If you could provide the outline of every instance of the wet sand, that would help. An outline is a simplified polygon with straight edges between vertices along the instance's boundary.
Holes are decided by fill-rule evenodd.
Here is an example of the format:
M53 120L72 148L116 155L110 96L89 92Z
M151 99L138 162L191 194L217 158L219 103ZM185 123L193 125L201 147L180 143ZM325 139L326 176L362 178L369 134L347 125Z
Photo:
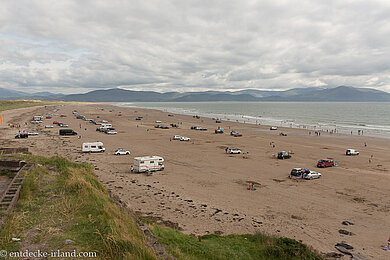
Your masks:
M31 136L25 140L12 139L18 129L10 129L4 123L0 128L0 145L5 147L28 146L31 152L45 156L59 154L72 160L89 162L95 165L97 176L106 186L132 209L143 216L153 218L160 222L169 223L189 234L200 235L215 233L223 234L264 232L299 239L323 253L336 252L334 245L344 240L354 247L353 252L360 252L372 259L390 259L390 254L382 250L390 234L390 139L323 133L319 136L308 135L308 130L280 128L276 131L270 131L268 126L261 126L222 121L219 125L212 119L180 115L169 116L165 112L153 110L113 107L106 104L71 104L58 107L58 113L68 116L63 118L56 116L39 125L29 124L33 115L43 114L50 110L42 107L21 109L3 112L8 122L20 123L23 129L40 132L40 136ZM151 176L129 172L135 156L158 155L164 157L166 169ZM118 135L108 135L95 131L97 126L75 118L71 113L74 109L89 118L109 121L117 129ZM309 181L288 179L288 175L293 167L309 168L321 172L323 178ZM102 140L107 152L99 154L81 154L81 143ZM46 130L43 125L50 124L55 120L65 123L82 136L62 137L58 135L59 126ZM339 163L338 167L319 169L315 167L318 159L332 157ZM242 155L229 155L225 153L226 146L237 148L250 154L246 160ZM293 152L291 160L279 160L272 156L283 150ZM179 129L154 129L156 119L162 121L161 125L179 124ZM131 150L131 156L114 156L113 152L118 148ZM172 135L190 136L191 142L171 140ZM360 156L346 156L345 151L348 147L360 151ZM213 134L218 125L226 129L225 134ZM190 130L190 126L205 126L209 131ZM240 131L243 137L233 137L229 135L230 130ZM256 191L248 190L248 182L255 183ZM339 229L353 232L352 236L340 234ZM343 225L342 221L351 221L354 225ZM134 119L139 116L144 116L140 122ZM282 130L288 136L279 136Z

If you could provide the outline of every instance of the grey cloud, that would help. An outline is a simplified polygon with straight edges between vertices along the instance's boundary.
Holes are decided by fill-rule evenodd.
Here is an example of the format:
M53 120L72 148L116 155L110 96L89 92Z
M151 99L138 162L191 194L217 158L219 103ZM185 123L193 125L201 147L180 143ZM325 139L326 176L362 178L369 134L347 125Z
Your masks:
M120 86L128 88L164 91L179 90L231 89L250 88L273 89L328 85L335 86L344 84L359 87L371 87L390 91L389 69L390 39L390 4L386 1L312 1L306 0L293 2L284 0L260 1L215 0L211 1L156 1L110 1L98 0L78 1L74 0L62 1L34 0L17 1L5 0L0 9L0 76L2 80L0 86L20 90L28 87L40 91L58 91L62 88L77 91Z

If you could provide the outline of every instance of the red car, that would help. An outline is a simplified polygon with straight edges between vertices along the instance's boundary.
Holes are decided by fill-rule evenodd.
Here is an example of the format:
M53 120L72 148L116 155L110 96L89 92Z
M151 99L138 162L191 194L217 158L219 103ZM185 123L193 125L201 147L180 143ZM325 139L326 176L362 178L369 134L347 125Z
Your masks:
M59 122L57 121L53 121L53 124L57 124L58 126Z
M334 160L330 159L322 159L318 161L317 166L318 167L320 168L331 167L335 166Z

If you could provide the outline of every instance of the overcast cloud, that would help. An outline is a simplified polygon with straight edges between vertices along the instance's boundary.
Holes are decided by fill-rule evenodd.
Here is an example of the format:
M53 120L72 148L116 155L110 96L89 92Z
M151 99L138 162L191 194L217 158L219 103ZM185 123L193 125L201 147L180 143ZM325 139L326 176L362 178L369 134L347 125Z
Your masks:
M92 0L28 0L24 1L4 0L0 4L0 87L16 90L46 91L67 93L74 92L85 92L93 89L119 87L139 90L172 91L228 90L249 88L262 89L286 89L299 87L348 85L358 87L369 87L390 91L390 1L328 0L295 0L246 1L144 0L135 1L119 0L104 1Z

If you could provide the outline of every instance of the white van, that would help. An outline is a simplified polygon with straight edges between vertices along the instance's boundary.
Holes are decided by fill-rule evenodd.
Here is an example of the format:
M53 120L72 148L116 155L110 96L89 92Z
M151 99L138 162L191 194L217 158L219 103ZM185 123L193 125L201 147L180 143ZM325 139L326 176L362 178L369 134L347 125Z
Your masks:
M106 128L104 129L111 128L112 128L112 124L104 124L102 123L100 127L101 128Z
M351 155L351 156L355 155L359 155L359 152L353 149L347 149L346 151L346 155Z
M132 170L134 172L140 172L153 171L164 170L164 161L163 157L157 156L146 156L142 157L135 157L134 160L134 166Z
M102 142L92 142L88 143L83 143L82 146L82 152L105 152L105 150L104 146Z

